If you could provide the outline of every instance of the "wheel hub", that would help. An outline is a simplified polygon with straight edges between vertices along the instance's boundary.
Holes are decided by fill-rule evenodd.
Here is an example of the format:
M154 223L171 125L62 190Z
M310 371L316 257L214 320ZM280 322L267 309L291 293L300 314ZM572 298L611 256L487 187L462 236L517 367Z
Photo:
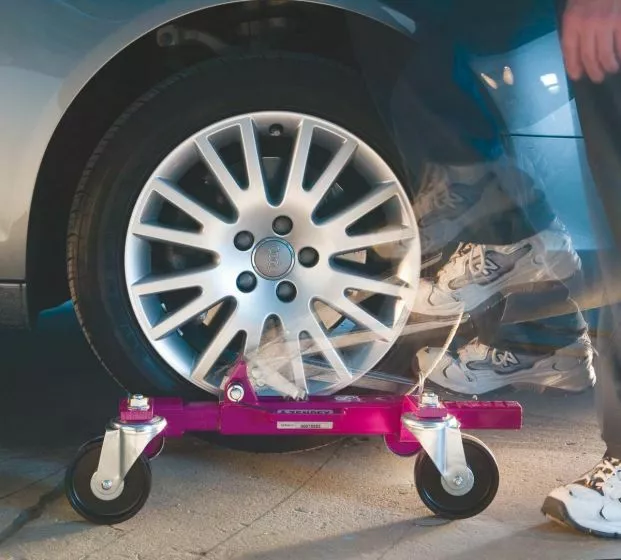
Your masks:
M252 255L252 264L255 271L264 278L270 280L276 280L284 278L292 269L295 261L295 254L291 246L287 241L277 238L265 238L258 243L254 249Z
M474 475L470 468L467 468L464 472L451 473L446 476L441 478L441 484L445 491L454 496L463 496L469 493L472 489L474 485Z

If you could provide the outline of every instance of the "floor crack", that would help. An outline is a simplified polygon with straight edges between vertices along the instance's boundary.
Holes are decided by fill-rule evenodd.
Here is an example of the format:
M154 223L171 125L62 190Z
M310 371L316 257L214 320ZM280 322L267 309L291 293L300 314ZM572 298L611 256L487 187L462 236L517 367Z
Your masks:
M0 546L8 540L15 535L29 523L38 518L42 515L48 505L60 497L64 492L64 479L57 484L57 485L47 492L41 495L35 504L21 511L6 528L0 531ZM58 471L49 476L53 476L61 471Z

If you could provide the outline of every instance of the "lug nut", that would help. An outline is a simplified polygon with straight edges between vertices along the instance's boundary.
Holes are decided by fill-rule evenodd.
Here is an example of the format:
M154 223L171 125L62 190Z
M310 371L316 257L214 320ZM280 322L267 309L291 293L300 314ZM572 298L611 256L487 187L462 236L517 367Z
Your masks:
M278 124L274 124L270 126L269 130L269 134L276 137L281 136L283 132L283 128L282 125Z
M273 222L272 226L273 230L276 234L284 236L291 232L293 227L293 223L291 219L285 216L278 216Z
M245 251L249 249L253 246L254 242L254 238L251 232L245 231L237 233L234 239L234 244L237 249L241 251Z
M251 292L256 287L257 281L255 276L252 272L246 271L240 274L237 279L236 284L239 290L245 293Z
M279 299L283 302L287 303L293 301L297 295L297 290L294 284L288 281L283 281L277 286L276 290L276 294Z
M310 247L306 247L301 249L298 255L299 261L303 266L307 267L311 267L315 266L318 262L319 258L319 254L314 248Z

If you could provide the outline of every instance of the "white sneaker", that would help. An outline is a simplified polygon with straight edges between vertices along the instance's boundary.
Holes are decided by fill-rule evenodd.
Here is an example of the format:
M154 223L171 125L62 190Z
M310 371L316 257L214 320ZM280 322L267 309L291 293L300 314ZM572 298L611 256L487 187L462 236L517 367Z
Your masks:
M555 221L549 228L533 236L511 245L484 245L462 244L438 274L436 282L426 279L421 279L414 311L419 314L435 316L453 316L461 312L469 312L498 294L509 295L517 286L543 282L562 281L574 275L581 267L580 260L572 245L570 236L560 222Z
M578 480L572 483L553 490L544 501L542 512L548 519L586 533L602 537L617 538L621 537L621 460L606 456L600 463Z
M569 392L580 392L594 385L593 352L588 335L584 334L572 344L556 351L544 355L518 351L503 351L489 347L475 339L459 349L457 358L447 352L442 355L442 348L422 348L417 354L419 369L428 374L428 380L444 388L454 392L469 395L479 395L517 384L521 385L553 388Z

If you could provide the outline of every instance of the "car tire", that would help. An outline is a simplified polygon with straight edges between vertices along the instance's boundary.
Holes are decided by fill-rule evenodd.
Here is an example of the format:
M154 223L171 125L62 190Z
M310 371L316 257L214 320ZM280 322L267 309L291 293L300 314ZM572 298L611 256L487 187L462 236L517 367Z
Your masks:
M298 111L324 119L343 127L360 137L388 163L396 174L402 177L399 155L369 99L364 94L366 85L354 71L337 64L312 57L274 54L211 60L178 73L151 90L130 106L108 131L97 147L85 170L74 199L68 232L68 276L73 303L80 323L90 344L108 371L129 391L158 396L172 395L195 399L209 399L209 395L176 373L151 346L141 330L130 305L124 276L123 249L129 220L141 189L159 162L178 145L201 128L238 114L267 110Z

